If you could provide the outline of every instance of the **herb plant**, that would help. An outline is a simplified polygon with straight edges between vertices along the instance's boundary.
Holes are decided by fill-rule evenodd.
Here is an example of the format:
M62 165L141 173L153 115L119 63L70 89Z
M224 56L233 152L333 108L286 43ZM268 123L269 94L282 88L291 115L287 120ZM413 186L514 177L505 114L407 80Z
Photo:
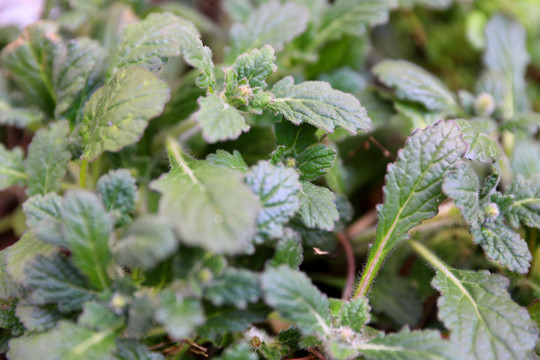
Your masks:
M218 358L223 360L258 359L483 359L537 359L540 310L540 113L540 84L526 81L528 74L540 73L539 28L530 12L540 12L537 0L459 2L410 0L230 0L221 2L221 21L213 21L185 3L48 1L44 19L25 28L16 38L6 30L0 60L0 123L5 129L33 135L28 148L0 146L0 189L24 189L20 207L6 220L21 238L3 251L0 260L0 348L10 360L104 359L137 360ZM449 51L444 44L461 43Z

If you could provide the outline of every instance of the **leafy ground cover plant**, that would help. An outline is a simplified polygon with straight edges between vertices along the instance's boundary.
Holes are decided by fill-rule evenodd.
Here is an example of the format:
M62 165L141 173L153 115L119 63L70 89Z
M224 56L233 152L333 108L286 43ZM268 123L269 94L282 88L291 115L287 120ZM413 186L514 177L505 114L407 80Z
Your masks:
M0 121L5 132L18 128L33 136L28 148L0 145L0 188L21 192L21 206L2 222L21 237L3 251L0 260L0 347L9 359L225 359L533 359L538 357L540 200L539 85L533 81L540 68L539 28L531 14L540 13L540 3L533 0L464 2L405 0L298 0L294 1L226 0L206 16L184 3L107 2L49 2L43 19L18 34L4 28L5 44L0 55ZM461 46L448 51L445 44L462 41Z

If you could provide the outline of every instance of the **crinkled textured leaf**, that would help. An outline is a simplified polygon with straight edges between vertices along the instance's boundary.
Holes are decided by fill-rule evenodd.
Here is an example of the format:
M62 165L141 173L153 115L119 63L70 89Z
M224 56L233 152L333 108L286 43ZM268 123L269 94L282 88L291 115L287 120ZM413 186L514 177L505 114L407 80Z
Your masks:
M128 314L128 319L126 333L129 338L142 338L155 324L154 318L155 312L155 305L147 289L136 293L130 304Z
M24 333L24 329L23 325L17 317L15 313L16 306L18 301L17 299L10 299L1 301L0 302L0 328L4 329L9 330L12 336L19 336Z
M233 305L244 310L249 303L257 302L261 294L258 276L249 270L241 269L226 268L222 274L221 274L211 282L204 292L204 294L214 305L219 306L224 304L229 305Z
M151 183L151 188L162 193L159 205L159 212L175 226L185 244L201 246L208 250L219 253L240 253L250 244L256 229L256 217L260 207L259 202L250 190L233 171L201 161L195 163L185 171L180 168L175 169Z
M537 174L526 180L519 174L506 193L515 196L515 201L510 208L512 217L518 218L521 222L530 227L540 228L540 174ZM513 223L517 223L515 219Z
M129 339L116 339L117 350L116 351L117 360L164 360L163 355L148 350L147 346L135 340Z
M339 322L341 326L346 326L352 329L353 331L358 333L361 332L365 324L369 322L370 318L370 308L367 299L363 297L358 297L348 301L344 301L341 307L339 315Z
M259 87L264 89L267 86L265 81L272 73L276 71L277 67L274 63L275 59L274 50L271 46L267 45L259 49L255 49L250 52L239 55L232 68L236 71L238 80L246 79L250 87L253 88Z
M59 310L67 313L81 309L83 304L87 301L91 300L94 296L87 288L87 281L69 261L66 257L60 254L46 257L39 255L28 262L23 269L24 275L24 285L28 288L31 293L30 297L32 304L39 305L56 304Z
M212 58L212 52L209 47L204 46L198 35L192 31L189 27L183 25L182 31L178 33L180 42L181 50L184 60L190 65L199 70L200 74L196 82L198 87L205 88L216 88L216 80Z
M116 151L139 140L143 133L150 119L160 114L170 97L170 92L166 83L150 72L141 68L131 68L116 72L107 84L96 91L85 105L83 121L80 133L83 139L84 147L83 159L94 160L104 151Z
M200 109L196 114L196 119L202 129L202 134L206 141L212 143L219 141L236 139L241 133L249 130L250 126L246 124L245 120L241 113L231 106L218 96L210 93L208 96L200 98L198 101Z
M487 163L498 161L502 155L502 151L496 141L489 137L485 132L488 129L483 129L481 124L472 121L462 120L456 120L463 135L463 140L470 146L465 157L469 159Z
M316 144L318 141L316 134L316 128L308 124L304 123L299 125L295 125L287 121L282 121L275 124L274 129L276 137L276 144L284 146L288 149L295 149L298 154L302 153L305 150L312 145Z
M228 152L223 150L217 150L216 153L210 154L207 156L207 160L211 163L215 165L224 166L234 170L238 170L245 173L248 169L248 165L245 162L241 154L238 150L234 150L232 154Z
M297 167L301 174L300 180L312 180L327 173L325 169L332 167L333 163L336 158L336 152L323 145L318 145L310 148L298 155L297 160Z
M389 334L383 337L378 337L366 343L358 345L356 349L367 356L368 359L379 360L463 360L459 348L450 342L442 339L439 332L434 330L414 331L411 332L408 328L404 328L400 332L393 334Z
M44 196L38 194L30 198L23 203L23 210L26 216L26 225L33 230L36 237L41 240L56 246L67 248L68 244L64 238L63 229L63 221L61 217L61 206L62 198L55 193L49 193Z
M71 158L71 154L68 149L68 137L70 130L67 122L56 122L48 128L39 130L34 137L28 149L28 155L24 164L26 172L28 175L28 181L27 195L32 196L38 194L44 195L50 192L60 190L61 184L65 174L68 162Z
M25 185L27 176L23 164L23 159L24 155L21 149L17 147L10 151L5 148L3 144L0 144L0 189L4 189L13 185Z
M503 360L512 360L529 359L527 352L534 348L538 335L538 331L534 326L527 311L512 301L506 289L509 283L506 278L484 271L477 272L465 270L447 269L443 272L439 270L431 285L441 292L442 296L438 300L438 316L450 331L450 339L467 355L466 359L488 360L492 359Z
M56 305L49 305L39 306L29 305L19 301L17 305L16 312L17 317L20 319L27 331L36 332L41 332L46 331L55 327L57 323L64 315L56 309Z
M25 108L15 107L10 104L6 101L0 100L0 124L24 128L30 124L34 124L41 123L44 118L44 114L37 109L31 108Z
M111 327L122 325L124 319L122 315L117 314L108 306L102 303L93 301L89 301L84 304L83 310L78 319L78 324L87 328L95 330L104 330Z
M447 89L445 85L434 76L418 66L405 60L384 60L376 65L373 69L374 73L379 79L385 85L396 89L396 95L399 99L418 102L425 106L428 110L452 112L457 106L451 92Z
M160 218L156 217L147 217L138 219L127 228L120 238L111 245L111 250L117 262L130 268L135 267L140 267L144 269L150 269L156 266L158 263L174 253L178 245L176 238L172 230L166 222Z
M196 326L201 325L204 321L204 315L202 307L199 300L191 298L183 299L180 295L172 290L165 290L159 294L159 301L156 307L155 319L165 327L169 335L175 339L181 339L193 336Z
M303 260L303 253L302 240L299 234L290 228L286 228L282 237L277 241L275 253L273 257L268 263L269 266L276 267L282 265L286 265L293 269L298 269Z
M336 0L333 4L324 14L320 25L318 31L319 42L335 39L348 34L358 36L363 35L368 28L387 22L390 10L397 6L397 0Z
M284 318L289 320L305 334L315 334L322 335L329 334L330 330L329 323L329 307L328 298L315 287L304 273L291 269L284 265L277 268L269 268L262 274L262 285L265 295L265 299L268 304L277 310Z
M217 360L257 360L258 356L247 343L242 342L238 343L229 346Z
M100 331L96 331L84 328L68 321L61 321L56 328L47 332L35 334L28 334L20 338L14 339L10 342L10 349L7 355L9 359L26 360L35 360L37 354L41 360L66 360L87 359L116 360L116 357L112 355L115 348L115 328L110 328Z
M237 55L265 45L270 45L279 52L283 49L284 44L290 41L302 33L306 30L309 17L308 10L304 7L295 4L291 2L285 4L281 4L277 1L271 1L260 6L252 12L244 24L236 23L231 27L231 48L228 56L232 61Z
M198 327L197 332L201 337L213 339L218 336L228 332L241 332L247 330L252 323L260 322L266 320L266 310L259 307L249 307L246 309L239 309L235 307L222 306L214 309L205 308L205 322L202 326Z
M330 231L334 229L335 223L339 218L339 213L335 203L336 197L334 193L327 188L321 187L305 181L302 181L302 188L300 192L300 207L298 213L305 225L309 228L316 228Z
M478 222L480 218L480 198L479 200L480 183L475 171L469 163L465 162L459 162L454 169L448 173L444 180L443 187L443 191L450 197L461 212L464 219L468 224L473 224Z
M3 251L6 263L6 269L11 278L17 283L22 283L25 277L23 270L28 262L38 255L48 255L54 251L54 247L37 239L32 231L26 231L18 241Z
M0 62L2 67L22 90L29 100L36 104L44 111L51 112L54 108L55 96L53 87L51 83L53 60L55 56L56 48L59 46L60 38L57 33L58 28L56 24L50 21L40 21L25 28L21 35L6 47L4 47L0 56Z
M113 213L116 220L116 225L119 226L127 224L130 219L130 215L135 209L136 202L138 199L138 194L135 179L127 169L120 169L116 170L113 170L100 178L95 189L100 193L101 198L106 210Z
M4 254L0 254L0 299L5 300L15 297L18 293L16 285L7 271L7 266Z
M111 228L111 221L110 217L106 212L98 198L93 194L82 191L72 191L65 196L62 206L62 217L65 223L64 228L65 237L69 245L72 255L72 261L82 273L88 277L90 285L96 289L101 290L109 286L110 280L107 274L107 267L111 258L111 254L108 245Z
M512 89L513 101L513 113L529 110L530 105L525 90L525 72L530 59L526 46L526 34L525 30L520 23L506 16L498 14L494 16L487 24L485 29L486 41L486 48L483 59L486 66L489 70L496 71L504 76L510 89Z
M332 133L336 127L340 127L355 135L358 130L365 132L371 129L371 120L368 116L366 110L354 96L331 88L328 83L320 81L308 81L295 85L293 77L289 76L275 84L272 90L275 96L274 102L270 104L268 108L283 115L288 120L296 124L305 122Z
M87 38L77 38L69 41L55 54L52 78L52 82L56 96L56 101L55 116L68 118L71 123L79 123L82 118L82 109L91 94L98 86L102 85L102 79L106 62L106 51L100 46L98 42Z
M298 174L292 169L281 166L276 166L266 161L261 161L246 174L245 180L247 184L260 199L262 207L257 216L257 222L259 234L264 237L276 238L283 236L283 226L299 208L300 204L298 194L301 188L301 184L298 180Z

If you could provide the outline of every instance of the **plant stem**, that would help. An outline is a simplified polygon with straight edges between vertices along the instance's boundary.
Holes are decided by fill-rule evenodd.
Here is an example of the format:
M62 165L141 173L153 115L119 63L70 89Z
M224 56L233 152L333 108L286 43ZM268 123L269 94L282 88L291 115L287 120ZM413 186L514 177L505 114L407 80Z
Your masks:
M419 242L413 240L409 240L409 245L420 255L433 266L433 267L442 272L450 279L455 279L455 277L449 270L447 265L441 260L431 251L425 246ZM459 281L454 281L459 284ZM464 291L465 294L468 291Z
M79 180L79 184L82 189L86 188L86 177L88 164L86 159L83 159L80 165Z

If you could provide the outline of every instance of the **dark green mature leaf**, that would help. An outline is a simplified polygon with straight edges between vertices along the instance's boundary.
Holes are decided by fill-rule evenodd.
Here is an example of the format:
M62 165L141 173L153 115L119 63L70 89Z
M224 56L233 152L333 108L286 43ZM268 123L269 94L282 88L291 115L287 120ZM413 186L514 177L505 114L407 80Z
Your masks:
M102 76L104 72L106 64L106 51L100 46L98 42L87 38L77 38L69 41L55 55L52 77L52 83L56 96L56 104L55 113L56 117L65 117L72 123L78 124L82 118L82 109L84 104L95 89L102 84Z
M130 268L135 267L140 267L143 269L150 269L169 256L177 249L178 243L172 230L169 226L163 219L156 217L144 217L138 219L127 228L120 238L111 245L111 250L118 263L126 266Z
M284 265L277 268L269 268L262 274L262 286L265 293L265 299L268 304L277 310L285 318L291 321L306 334L311 334L326 335L330 333L329 318L329 307L328 298L315 287L304 273L289 268Z
M50 244L61 247L67 248L68 244L64 238L63 229L63 221L61 217L61 206L62 198L55 193L49 193L44 196L40 195L33 196L23 203L23 210L26 216L26 223L28 227L32 229L37 238Z
M56 306L52 305L39 306L29 305L19 300L16 310L16 314L27 330L33 332L41 332L46 331L55 327L57 323L64 315L56 309Z
M21 149L17 147L10 151L5 148L3 144L0 144L0 189L4 189L14 185L25 185L27 176L23 164L23 159L24 155Z
M68 149L68 137L70 130L67 122L56 122L48 128L39 130L34 137L28 149L28 155L24 164L26 172L28 175L28 181L27 195L32 196L38 194L44 195L51 192L60 190L61 184L65 174L67 165L71 158L71 154Z
M193 336L196 327L204 322L204 315L202 307L199 300L191 298L183 299L181 295L173 290L165 290L159 294L159 300L156 308L155 319L165 327L169 335L175 339L181 339Z
M62 217L64 221L64 232L66 240L69 245L72 255L72 261L84 275L88 277L90 285L96 289L101 290L108 287L110 283L110 279L107 274L107 267L111 258L111 254L108 246L110 230L112 226L110 217L106 212L102 204L96 196L90 193L82 191L72 191L67 194L64 199L62 205Z
M455 204L460 210L465 221L470 224L478 223L480 215L480 198L479 200L480 183L476 173L469 163L465 162L461 162L456 165L455 169L448 173L444 181L443 190L448 196L452 198Z
M1 300L0 303L0 328L4 329L9 330L12 336L19 336L24 333L24 329L23 325L20 321L15 314L15 311L18 300L17 299Z
M276 141L277 145L281 145L286 147L286 149L295 149L298 154L301 153L311 146L317 143L318 141L316 134L317 128L305 123L299 125L295 125L287 121L282 121L275 124L274 129L276 136Z
M381 82L388 86L396 89L396 95L399 99L418 102L425 106L429 110L437 111L438 110L453 113L457 105L452 94L446 87L446 86L431 74L414 64L404 60L384 60L376 65L373 69L374 74L378 77Z
M138 195L135 179L127 169L120 169L116 170L113 170L100 178L95 189L100 193L101 198L106 210L112 213L116 221L116 225L119 226L127 224L130 220L130 214L135 210L135 206L138 199Z
M486 40L486 48L483 59L486 66L489 70L495 71L503 75L506 80L509 89L511 89L513 97L511 114L528 110L530 106L525 90L525 72L530 59L526 46L526 34L525 30L520 23L504 15L499 15L494 16L488 23L485 28Z
M33 334L27 334L22 337L14 339L10 342L10 349L7 355L9 359L28 360L35 360L38 353L41 360L69 360L86 359L117 360L113 355L115 347L115 336L116 328L108 328L101 331L96 331L85 328L68 321L61 321L56 328L48 332Z
M185 244L201 246L211 251L219 253L238 253L244 251L251 242L256 229L256 217L260 207L259 202L250 190L233 171L219 166L215 166L203 161L198 161L188 166L184 161L181 168L175 168L150 184L151 188L162 193L159 208L160 214L169 220L179 233Z
M0 254L0 299L5 300L12 298L18 295L18 291L16 285L13 281L7 270L7 266L4 254Z
M363 297L359 297L343 302L339 315L339 324L342 326L346 326L352 329L353 331L358 333L361 332L365 324L369 322L370 318L370 308L367 299Z
M25 277L23 270L28 262L38 255L47 255L53 252L55 249L50 245L38 240L32 231L26 231L23 235L17 242L3 251L6 263L6 269L11 278L17 283L22 283Z
M323 145L318 145L310 148L298 155L297 159L298 163L296 165L301 174L300 180L312 180L326 174L326 169L332 167L333 163L336 158L336 152Z
M540 174L537 174L528 179L524 179L520 174L507 191L507 194L514 195L515 201L510 208L510 215L513 220L514 225L517 226L518 220L530 227L540 228Z
M249 270L241 269L226 268L223 273L213 280L205 290L204 294L214 305L219 306L224 304L229 305L233 305L244 310L249 303L257 302L261 294L258 276Z
M197 332L201 337L213 339L219 335L222 335L227 332L238 332L247 330L252 323L261 322L266 320L266 310L259 307L249 307L246 309L240 309L233 307L222 306L218 308L206 308L205 311L206 319L204 324L197 329Z
M328 83L320 81L308 81L295 85L293 77L289 76L276 83L272 89L275 98L268 108L283 115L288 120L298 125L304 121L328 132L333 132L336 127L340 127L355 135L358 130L365 132L371 129L371 120L368 116L366 110L354 96L331 88Z
M147 346L135 340L129 339L116 339L117 350L116 351L117 360L162 360L164 359L163 355L148 350Z
M27 27L17 39L7 46L3 48L0 58L0 62L2 67L23 91L30 101L36 104L43 110L48 112L52 112L56 100L51 78L52 74L53 60L55 56L56 50L60 43L60 39L57 33L57 25L49 21L41 21Z
M329 40L335 39L348 34L358 36L363 35L368 28L387 22L390 10L397 6L397 0L336 0L333 4L324 14L316 36L316 44L318 45Z
M439 270L432 282L433 286L443 294L438 301L439 310L438 315L445 325L451 331L450 338L467 355L467 359L488 360L492 359L503 360L511 360L530 359L527 353L534 348L538 335L538 330L534 326L527 311L512 301L506 289L509 282L506 278L484 271L478 272L445 268L445 271Z
M294 214L299 209L300 203L298 195L301 188L301 184L298 180L298 174L292 169L281 166L276 166L266 161L261 161L246 174L245 180L247 184L259 198L262 204L262 208L257 215L257 222L259 235L263 237L277 238L283 236L283 226Z
M228 104L220 97L210 93L208 96L199 98L198 101L200 109L194 117L202 128L202 134L206 141L212 143L219 141L236 139L241 133L249 130L250 126L246 124L244 117L235 108Z
M496 141L489 137L486 133L488 129L483 128L482 123L464 120L456 120L463 135L463 140L470 146L465 156L465 157L469 159L487 163L498 161L502 155L502 151Z
M94 294L87 289L87 281L69 261L66 257L60 254L47 257L40 255L36 256L25 265L24 270L24 285L29 289L31 302L36 305L56 304L59 310L67 313L81 309L84 303L94 298Z
M259 87L264 89L267 85L265 81L271 74L277 70L277 66L274 63L276 59L274 55L274 50L271 45L266 45L260 49L255 49L248 53L241 54L236 60L233 67L237 74L237 79L240 80L246 79L250 87L253 88Z
M333 230L336 222L339 218L339 213L335 204L336 196L329 189L315 185L309 182L301 181L302 187L300 194L300 207L298 213L305 225L309 228L316 228L329 231Z
M305 7L299 6L291 2L285 4L281 4L277 1L272 1L260 6L252 12L244 24L236 23L231 27L231 47L229 51L228 58L232 61L237 55L268 44L278 51L282 50L284 45L306 30L309 17L308 11Z
M160 114L170 97L170 92L166 83L150 72L141 68L131 68L116 72L107 84L96 91L85 105L83 122L80 131L84 144L83 158L94 161L104 151L116 151L139 140L150 119Z
M234 150L232 154L228 152L223 150L218 150L213 154L209 154L206 159L211 163L215 165L224 166L234 170L238 170L245 173L248 169L248 165L245 162L241 154L238 150Z
M0 124L5 125L13 126L23 128L31 124L37 124L42 122L44 118L44 114L40 111L38 109L30 108L15 107L10 104L6 101L0 100Z
M293 269L297 269L303 261L303 249L301 235L290 228L285 228L283 234L283 236L277 241L275 253L273 257L268 263L269 266L278 267L281 265L286 265Z
M458 347L446 340L441 339L439 332L434 330L414 331L405 328L397 333L375 338L375 339L355 347L359 351L367 356L368 359L381 360L459 360L463 359Z
M89 301L84 304L83 310L78 319L78 324L87 328L100 331L112 327L121 326L124 320L123 316L114 312L110 307L100 302L93 301Z

